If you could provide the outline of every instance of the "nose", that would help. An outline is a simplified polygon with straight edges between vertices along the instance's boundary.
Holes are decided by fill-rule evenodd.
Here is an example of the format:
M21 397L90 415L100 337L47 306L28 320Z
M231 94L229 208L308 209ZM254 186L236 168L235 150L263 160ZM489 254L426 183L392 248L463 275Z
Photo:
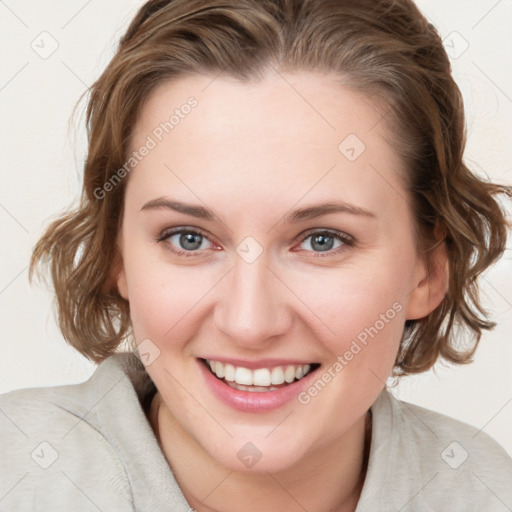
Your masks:
M263 256L249 264L240 257L236 257L233 269L224 280L220 297L216 305L214 319L216 327L233 342L242 347L256 349L264 348L289 330L291 325L291 313L286 303L284 285L267 265L267 261Z

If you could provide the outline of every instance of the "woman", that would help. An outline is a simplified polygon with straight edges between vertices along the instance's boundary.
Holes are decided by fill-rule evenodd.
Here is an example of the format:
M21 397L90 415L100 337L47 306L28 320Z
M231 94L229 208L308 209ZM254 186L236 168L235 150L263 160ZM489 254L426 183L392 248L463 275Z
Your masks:
M34 249L32 270L47 264L54 281L62 333L77 350L100 365L91 379L79 385L17 391L2 396L1 409L16 425L2 449L5 510L53 509L246 511L501 510L512 507L512 461L501 447L481 431L450 418L394 399L385 386L386 377L424 372L440 357L452 363L469 363L482 331L492 327L478 302L476 278L503 254L507 224L495 196L508 190L477 179L463 163L464 121L462 101L438 34L410 1L175 0L151 1L141 8L120 42L117 54L92 88L88 111L89 143L82 200L78 208L53 223ZM472 333L472 345L461 348L456 327ZM117 351L127 341L137 353Z

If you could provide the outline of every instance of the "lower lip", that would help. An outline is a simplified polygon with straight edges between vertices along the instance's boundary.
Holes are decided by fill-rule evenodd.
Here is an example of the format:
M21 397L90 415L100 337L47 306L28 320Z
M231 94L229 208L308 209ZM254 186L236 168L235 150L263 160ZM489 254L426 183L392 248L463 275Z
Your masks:
M221 380L214 376L202 361L198 360L199 365L208 385L216 397L226 404L233 408L243 412L252 412L257 413L271 411L280 408L298 396L302 389L306 387L311 379L316 370L312 371L302 379L286 386L272 391L262 392L256 392L242 391L231 387Z

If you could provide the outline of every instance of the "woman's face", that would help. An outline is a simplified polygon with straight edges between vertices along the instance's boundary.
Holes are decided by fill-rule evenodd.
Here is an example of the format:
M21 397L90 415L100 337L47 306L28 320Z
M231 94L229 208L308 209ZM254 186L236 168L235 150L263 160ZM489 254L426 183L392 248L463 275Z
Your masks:
M129 174L120 242L123 264L118 280L119 291L129 300L134 333L148 371L163 398L166 409L190 440L221 464L234 469L280 470L333 445L359 423L382 389L394 363L406 319L422 317L435 307L441 295L431 288L414 243L414 224L400 160L384 138L383 111L326 75L302 72L295 74L270 73L260 83L243 83L224 76L186 77L159 87L146 102L134 131L131 148L136 165ZM222 379L213 375L204 360L212 361L214 369Z

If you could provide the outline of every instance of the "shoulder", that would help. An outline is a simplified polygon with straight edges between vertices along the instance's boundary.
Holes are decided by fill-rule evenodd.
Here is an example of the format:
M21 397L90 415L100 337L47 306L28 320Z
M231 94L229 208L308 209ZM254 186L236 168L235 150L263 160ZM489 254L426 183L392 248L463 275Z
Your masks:
M403 511L412 510L469 510L504 511L512 509L512 459L498 443L482 430L443 414L397 399L388 390L384 390L372 408L374 423L370 460L373 454L373 480L369 494L378 495ZM379 473L381 480L384 473L387 479L380 484L376 482Z
M0 446L0 496L5 496L2 503L6 510L49 510L63 503L73 503L76 510L86 510L94 504L104 510L115 509L131 510L132 499L129 482L122 463L99 425L96 406L112 386L118 386L125 394L129 392L125 374L115 359L103 363L90 379L81 384L42 388L22 389L0 395L0 428L2 435Z
M507 465L512 463L512 460L505 450L491 437L483 430L449 416L423 407L415 404L400 400L389 394L393 409L398 413L396 418L402 421L408 432L420 445L424 445L426 435L438 446L443 446L445 439L453 439L463 443L477 455L483 452L494 460L501 460Z

